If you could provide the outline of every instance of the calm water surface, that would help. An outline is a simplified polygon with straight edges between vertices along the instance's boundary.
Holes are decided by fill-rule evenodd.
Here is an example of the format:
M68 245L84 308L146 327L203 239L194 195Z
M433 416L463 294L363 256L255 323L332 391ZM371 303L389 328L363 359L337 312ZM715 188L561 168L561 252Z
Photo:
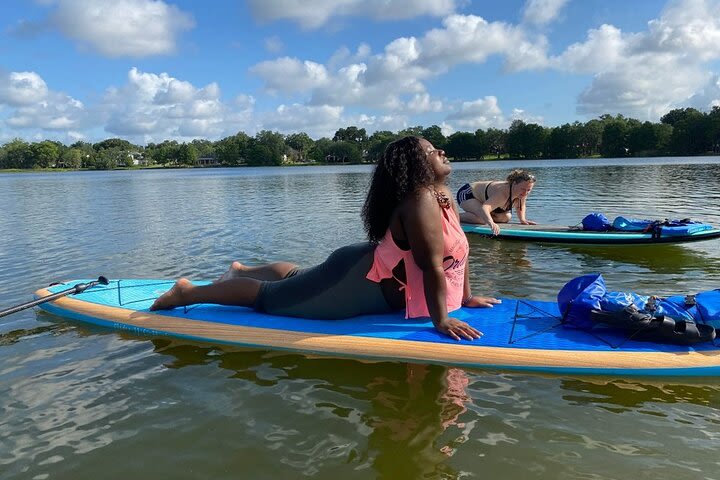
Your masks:
M166 339L134 336L80 325L29 309L0 320L0 479L289 478L404 478L719 479L720 471L720 379L626 379L607 377L552 376L388 362L375 363L261 350L220 347ZM110 172L0 174L0 309L30 300L33 291L53 281L82 277L216 277L234 258L249 263L286 259L308 266L323 260L335 247L364 239L359 216L371 169L362 166ZM720 240L676 246L618 247L542 245L471 238L471 279L475 293L552 300L563 283L582 273L602 272L610 289L652 294L686 293L720 286ZM544 223L577 224L589 211L650 218L689 217L720 225L720 158L552 161L527 163L539 179L528 203L528 218ZM453 190L470 180L503 178L519 162L457 163L449 184Z

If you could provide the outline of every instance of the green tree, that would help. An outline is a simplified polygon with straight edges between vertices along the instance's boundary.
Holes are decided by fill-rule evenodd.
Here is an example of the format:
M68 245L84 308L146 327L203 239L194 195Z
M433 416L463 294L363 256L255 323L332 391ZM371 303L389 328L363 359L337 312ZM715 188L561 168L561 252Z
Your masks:
M355 126L349 126L351 127L343 128L337 130L332 140L336 142L340 141L344 141L353 143L358 144L363 146L367 142L368 138L365 128L359 128Z
M57 144L48 140L33 144L32 144L31 148L34 161L33 167L47 168L56 164L59 158L60 152Z
M281 165L287 148L283 134L266 130L261 130L254 138L256 143L265 147L269 150L271 156L270 157L269 163L262 163L262 165ZM250 157L248 159L248 164L251 165L255 164L255 160ZM268 160L262 160L265 162Z
M81 163L80 168L94 168L94 161L95 151L92 144L88 142L82 141L77 141L70 145L69 149L77 150L81 152Z
M629 128L626 120L621 114L615 118L608 116L602 116L601 119L604 123L601 143L600 148L600 152L604 158L619 158L624 157L628 154L627 139Z
M589 157L600 153L600 148L604 126L603 122L598 119L594 119L587 122L580 128L579 137L579 156Z
M362 152L359 145L357 143L348 141L333 141L329 146L326 152L326 158L330 161L336 163L360 163L362 159Z
M433 125L422 130L421 136L427 140L431 143L437 148L441 149L445 149L446 144L447 140L440 127L436 125Z
M266 145L254 142L248 151L247 163L251 166L267 166L280 165L281 161L273 151Z
M179 145L177 141L173 140L172 141L166 140L159 144L148 144L145 150L145 155L152 159L153 163L165 166L165 165L178 163L179 159Z
M712 110L708 115L708 129L709 127L708 135L708 139L713 153L720 154L720 106L713 106Z
M582 125L577 122L573 124L565 124L559 127L553 128L549 134L547 150L547 156L550 158L578 158L581 154L581 137Z
M245 163L249 153L249 149L252 139L243 132L238 132L236 135L224 138L214 144L215 154L218 161L225 166L237 166Z
M195 149L198 158L203 158L212 157L215 155L213 142L203 139L194 139L190 144Z
M672 135L673 127L667 124L662 123L653 124L657 141L657 151L659 155L667 155L669 151L669 147Z
M135 166L134 159L132 155L125 151L121 151L117 161L118 166L122 166L127 168L131 168Z
M384 130L375 132L368 138L367 157L371 162L375 163L380 159L389 143L399 138L398 135L386 130Z
M509 155L514 158L540 158L547 149L547 143L548 133L544 128L536 124L527 124L521 120L514 120L509 129L506 142L506 147Z
M33 155L31 147L26 141L16 138L3 146L3 153L0 157L0 168L11 169L32 168L33 161L32 158Z
M77 169L81 168L82 164L83 156L84 155L82 150L78 148L67 148L61 156L60 163L62 167L72 169Z
M118 165L125 165L127 156L124 149L120 147L111 147L100 149L95 156L94 168L100 170L111 170L117 168Z
M661 123L667 124L674 127L675 125L691 116L695 117L703 114L695 108L685 108L683 109L676 109L670 110L667 114L663 115L660 119Z
M121 150L130 151L134 150L136 148L128 141L123 139L117 138L110 138L94 144L93 148L97 151L108 149L116 148Z
M416 126L412 127L409 127L402 130L398 132L397 136L400 138L406 136L422 136L424 129L422 126Z
M298 161L307 161L308 155L314 144L313 140L304 132L299 133L287 135L285 142L287 146L294 150L297 154Z
M312 159L313 161L322 163L326 162L326 158L330 151L330 148L334 142L328 138L324 137L315 141L313 145L308 153L308 158Z
M196 166L197 164L198 155L196 147L192 144L182 143L178 148L178 163L182 165L192 166Z
M448 137L445 147L446 154L447 156L457 160L465 160L479 157L480 146L475 135L467 132L455 132Z
M492 128L488 128L484 136L488 151L498 158L508 151L506 146L508 133L504 130Z
M694 109L685 109L690 110L686 116L675 123L670 140L670 149L671 153L681 155L697 155L712 151L712 143L709 134L712 123L710 117Z

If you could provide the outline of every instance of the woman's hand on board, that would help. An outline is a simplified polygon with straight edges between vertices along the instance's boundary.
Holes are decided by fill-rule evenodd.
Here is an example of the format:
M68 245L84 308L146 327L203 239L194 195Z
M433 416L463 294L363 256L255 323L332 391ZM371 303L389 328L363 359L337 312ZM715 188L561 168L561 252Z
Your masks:
M462 339L473 340L481 337L484 334L465 322L451 317L435 324L435 328L442 333L443 333L458 341Z
M466 301L464 301L462 306L467 307L476 308L481 307L488 308L494 305L502 303L502 301L498 299L492 297L476 296L472 296Z

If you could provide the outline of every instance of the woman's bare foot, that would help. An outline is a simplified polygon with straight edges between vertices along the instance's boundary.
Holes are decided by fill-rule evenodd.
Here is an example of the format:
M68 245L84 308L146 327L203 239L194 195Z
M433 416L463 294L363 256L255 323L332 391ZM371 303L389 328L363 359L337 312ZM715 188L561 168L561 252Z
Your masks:
M242 273L248 268L238 261L234 261L226 272L213 283L217 283L242 276Z
M154 310L169 309L180 306L188 305L188 292L194 288L195 288L189 280L184 278L181 278L174 284L172 288L157 298L150 308L150 310Z

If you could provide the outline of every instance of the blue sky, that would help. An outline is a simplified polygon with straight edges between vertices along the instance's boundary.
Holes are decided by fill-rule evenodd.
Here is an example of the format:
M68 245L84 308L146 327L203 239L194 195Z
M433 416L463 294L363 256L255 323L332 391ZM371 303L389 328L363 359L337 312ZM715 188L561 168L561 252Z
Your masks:
M331 137L337 129L353 125L367 129L397 131L410 126L439 124L445 133L507 127L515 118L550 126L595 118L608 112L656 122L670 109L691 106L706 111L720 104L720 0L500 0L496 1L438 0L3 0L0 4L0 144L17 137L30 141L53 139L67 143L118 137L140 144L165 140L217 139L243 131L251 135L263 130L293 133L304 131L314 138Z

